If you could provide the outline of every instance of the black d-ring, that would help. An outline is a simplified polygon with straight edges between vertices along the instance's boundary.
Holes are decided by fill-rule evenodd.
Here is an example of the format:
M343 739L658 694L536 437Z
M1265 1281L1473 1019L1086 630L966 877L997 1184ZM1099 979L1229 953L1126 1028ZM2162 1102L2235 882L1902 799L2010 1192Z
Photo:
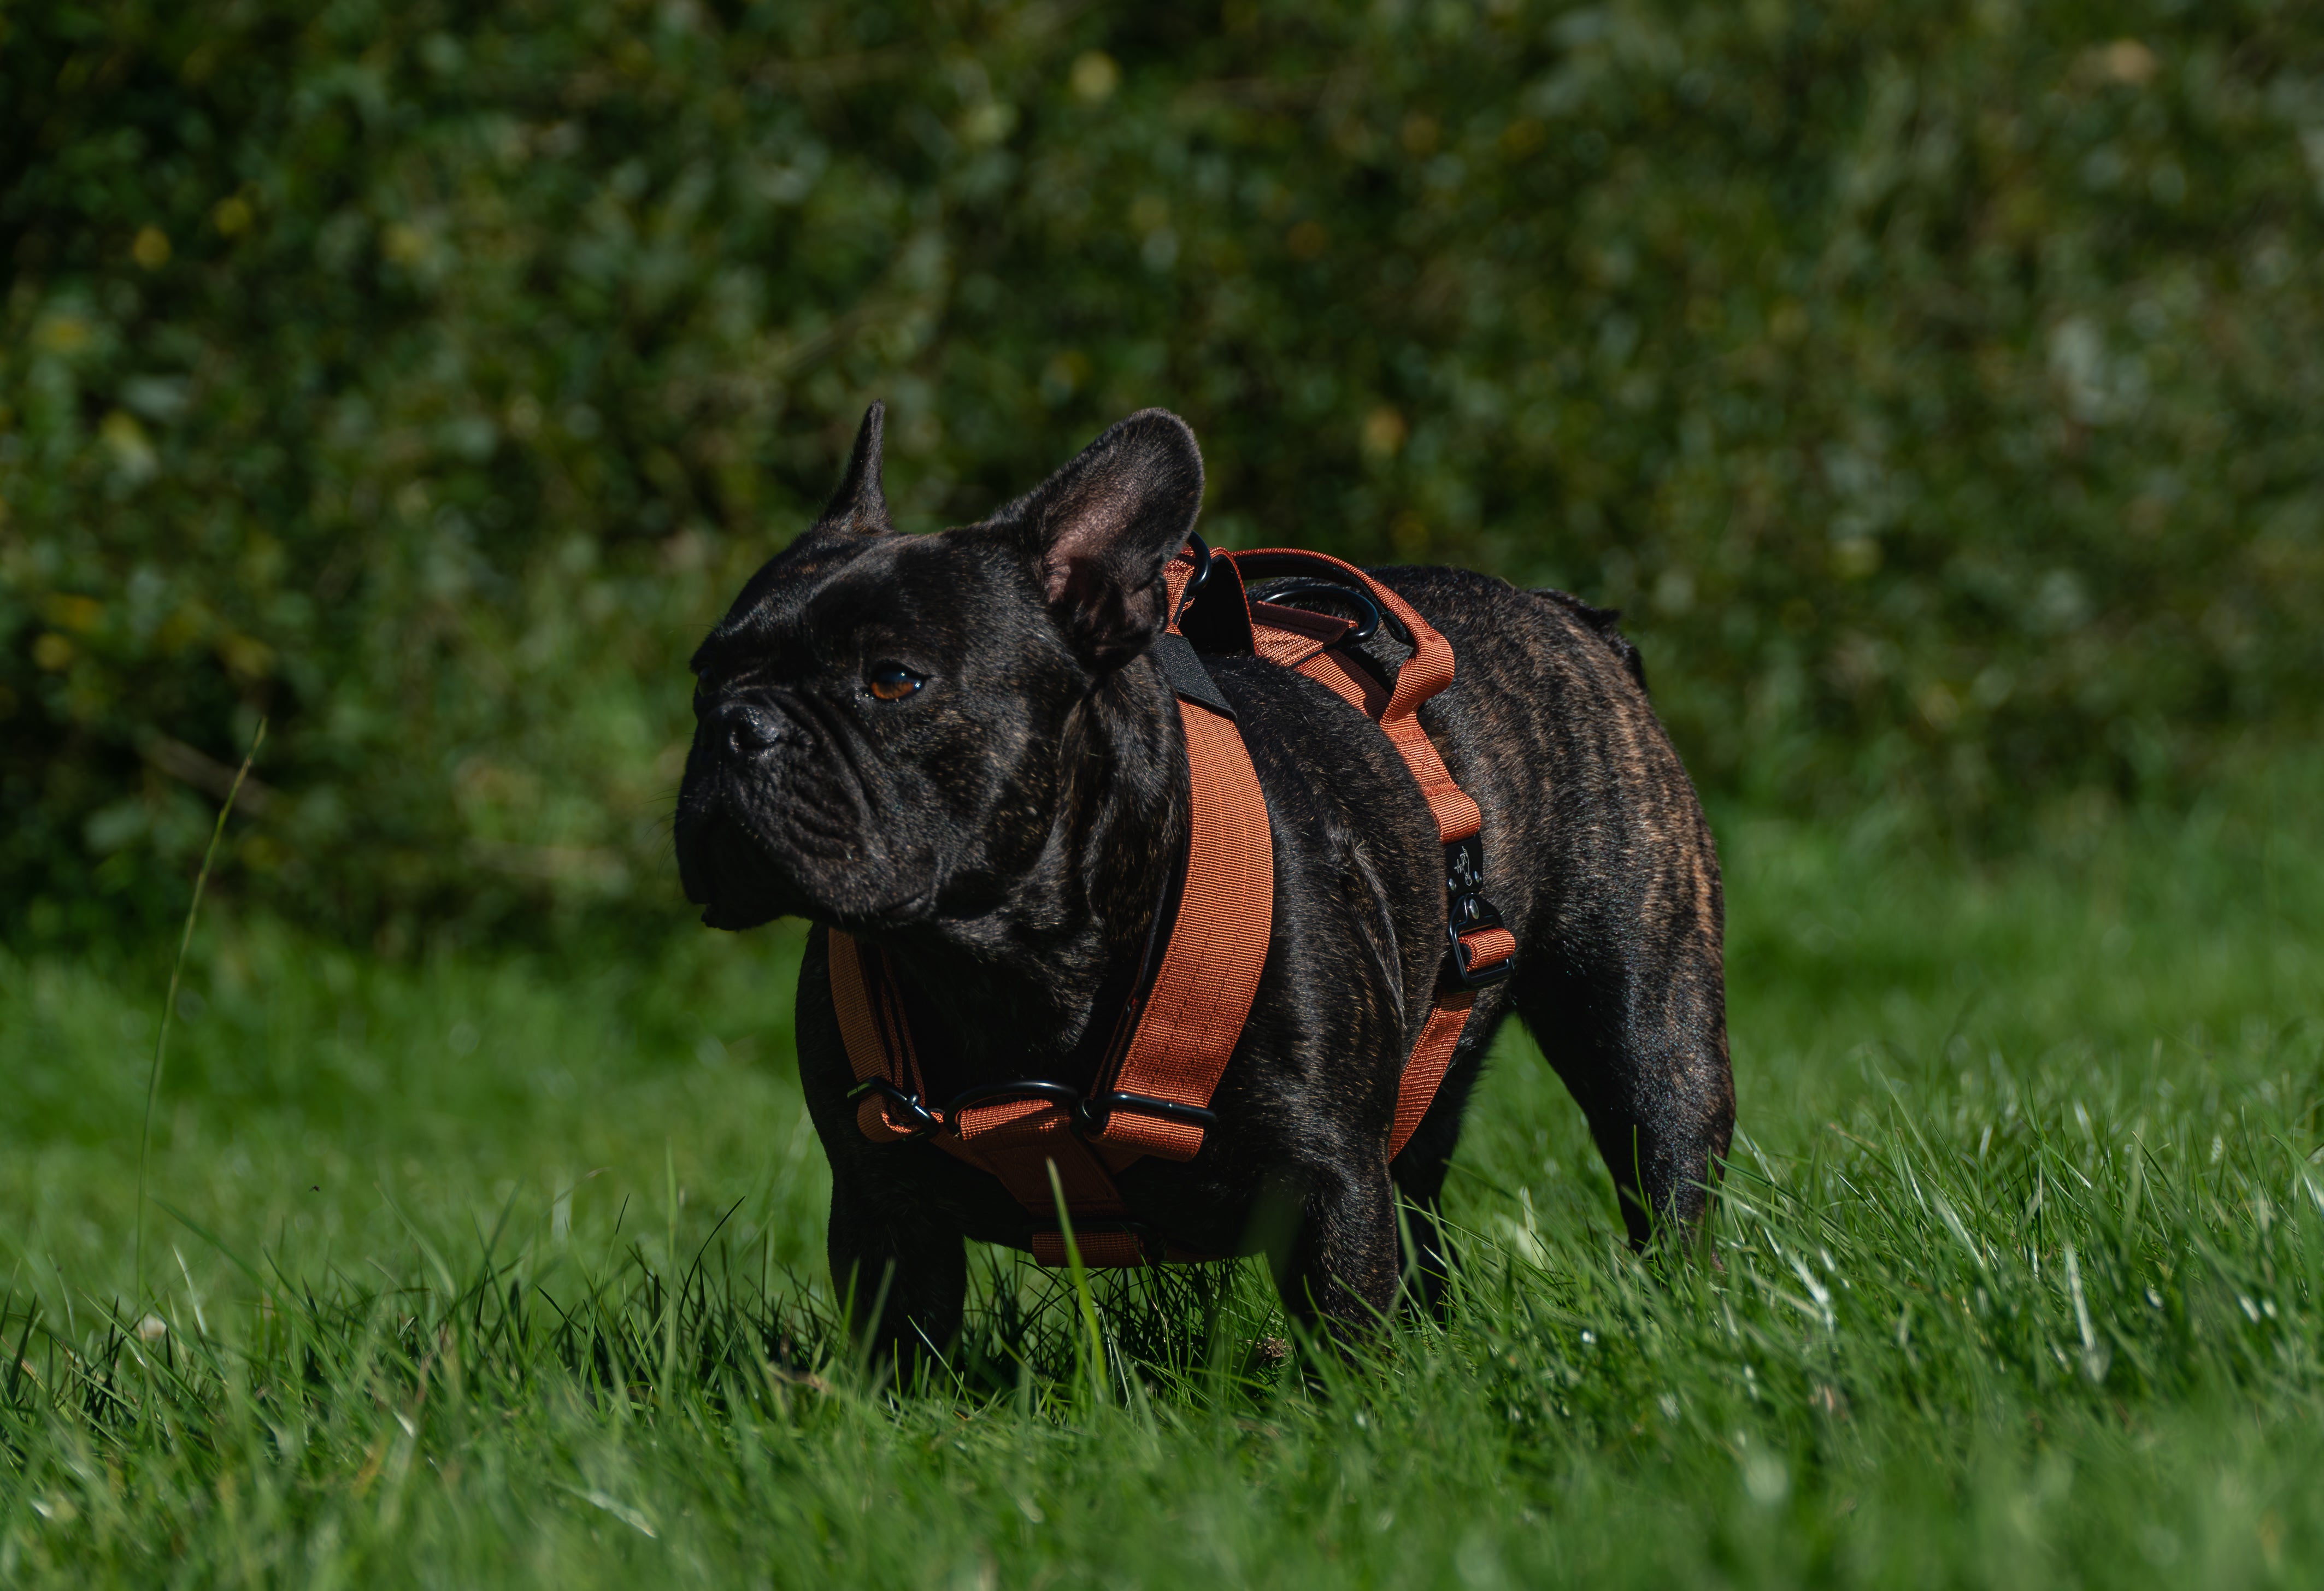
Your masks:
M943 1109L945 1117L955 1121L962 1110L993 1100L1015 1098L1038 1098L1065 1108L1078 1121L1084 1118L1082 1096L1079 1091L1065 1084L1038 1080L1020 1080L973 1087L954 1096Z
M1267 552L1244 552L1234 555L1237 569L1248 584L1286 576L1313 580L1320 574L1325 577L1323 583L1336 589L1342 589L1338 571L1317 557L1291 549L1277 549ZM1405 646L1416 648L1416 639L1393 612L1375 604L1391 635ZM1353 593L1360 593L1351 577L1344 588Z
M1301 607L1298 599L1336 599L1350 602L1362 610L1362 616L1344 640L1359 644L1370 639L1378 630L1382 621L1382 611L1369 594L1352 586L1329 583L1312 583L1272 589L1262 594L1260 601Z
M1190 530L1185 539L1193 547L1196 560L1194 571L1182 593L1177 607L1169 622L1174 627L1177 624L1188 605L1207 579L1212 568L1214 555L1206 541Z

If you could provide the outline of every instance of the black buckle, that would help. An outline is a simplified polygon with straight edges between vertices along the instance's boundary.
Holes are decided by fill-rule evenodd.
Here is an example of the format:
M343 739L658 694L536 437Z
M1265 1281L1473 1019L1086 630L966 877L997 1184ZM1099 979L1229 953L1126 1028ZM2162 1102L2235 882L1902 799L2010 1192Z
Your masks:
M1508 978L1513 970L1514 957L1505 958L1494 967L1472 970L1472 952L1461 937L1462 928L1448 923L1448 936L1452 979L1468 989L1482 989ZM1470 928L1504 926L1498 912L1480 897L1469 897L1468 901L1480 911Z
M1448 898L1476 895L1480 892L1482 884L1482 851L1480 838L1472 836L1445 845Z
M1216 1113L1205 1108L1120 1090L1086 1099L1070 1085L1041 1080L1019 1080L973 1087L955 1096L937 1112L931 1112L920 1099L881 1078L861 1082L845 1096L852 1102L876 1091L912 1119L914 1129L906 1135L912 1141L941 1131L965 1108L1010 1098L1038 1098L1065 1108L1084 1137L1102 1133L1105 1119L1119 1109L1183 1121L1207 1129L1216 1125Z
M1497 908L1481 894L1482 854L1480 839L1471 836L1446 846L1447 898L1447 931L1451 979L1465 989L1478 989L1498 982L1511 975L1515 956L1508 957L1493 967L1479 970L1472 967L1472 952L1461 938L1463 933L1507 926Z
M904 1136L910 1140L917 1140L940 1132L945 1124L943 1118L930 1112L917 1095L910 1094L882 1079L873 1079L862 1081L847 1094L846 1099L852 1103L871 1093L878 1092L913 1120L914 1127Z

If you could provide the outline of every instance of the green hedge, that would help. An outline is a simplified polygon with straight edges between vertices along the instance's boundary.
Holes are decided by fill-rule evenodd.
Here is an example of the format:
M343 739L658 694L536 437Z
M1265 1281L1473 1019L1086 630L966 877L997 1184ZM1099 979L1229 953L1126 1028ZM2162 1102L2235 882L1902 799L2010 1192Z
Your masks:
M812 512L868 397L891 402L891 498L911 528L969 520L1134 406L1171 405L1204 439L1214 539L1471 564L1628 609L1665 712L1700 779L1752 798L1840 810L1874 799L1982 828L2038 793L2182 784L2227 737L2311 719L2324 671L2324 23L2289 5L1832 3L1139 6L236 1L218 7L105 3L0 11L0 915L37 928L167 913L223 773L262 711L275 723L234 878L288 908L395 941L420 930L672 910L666 823L688 723L683 657L742 575Z

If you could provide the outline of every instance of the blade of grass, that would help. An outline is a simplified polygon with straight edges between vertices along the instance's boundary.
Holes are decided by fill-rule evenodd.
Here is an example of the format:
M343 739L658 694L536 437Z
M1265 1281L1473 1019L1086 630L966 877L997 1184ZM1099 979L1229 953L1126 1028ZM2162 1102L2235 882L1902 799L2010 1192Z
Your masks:
M1047 1166L1055 1200L1073 1286L1085 1337L1086 1376L1094 1404L1102 1405L1109 1402L1106 1363L1099 1319L1074 1231L1056 1163L1051 1160Z
M145 1194L152 1118L163 1071L167 1041L175 1012L183 968L198 911L229 815L266 734L267 720L259 719L253 740L221 805L196 879L171 970L151 1066L139 1147L134 1268L135 1297L144 1298L143 1262L145 1219Z
M213 1247L235 1266L263 1292L266 1284L254 1267L227 1246L220 1237L189 1216L157 1197L153 1202Z

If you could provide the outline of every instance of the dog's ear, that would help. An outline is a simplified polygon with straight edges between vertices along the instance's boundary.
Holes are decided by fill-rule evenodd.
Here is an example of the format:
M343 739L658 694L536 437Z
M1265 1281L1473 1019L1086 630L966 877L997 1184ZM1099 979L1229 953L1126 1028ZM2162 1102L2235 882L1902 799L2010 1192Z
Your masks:
M1141 652L1166 623L1163 566L1182 547L1201 508L1204 481L1200 454L1191 428L1167 410L1150 408L1117 423L1041 485L1001 510L995 519L1017 525L1054 615L1078 655L1093 668L1116 668Z
M860 427L843 482L818 521L818 529L845 534L863 534L891 529L882 491L881 477L884 403L874 400L867 409Z

